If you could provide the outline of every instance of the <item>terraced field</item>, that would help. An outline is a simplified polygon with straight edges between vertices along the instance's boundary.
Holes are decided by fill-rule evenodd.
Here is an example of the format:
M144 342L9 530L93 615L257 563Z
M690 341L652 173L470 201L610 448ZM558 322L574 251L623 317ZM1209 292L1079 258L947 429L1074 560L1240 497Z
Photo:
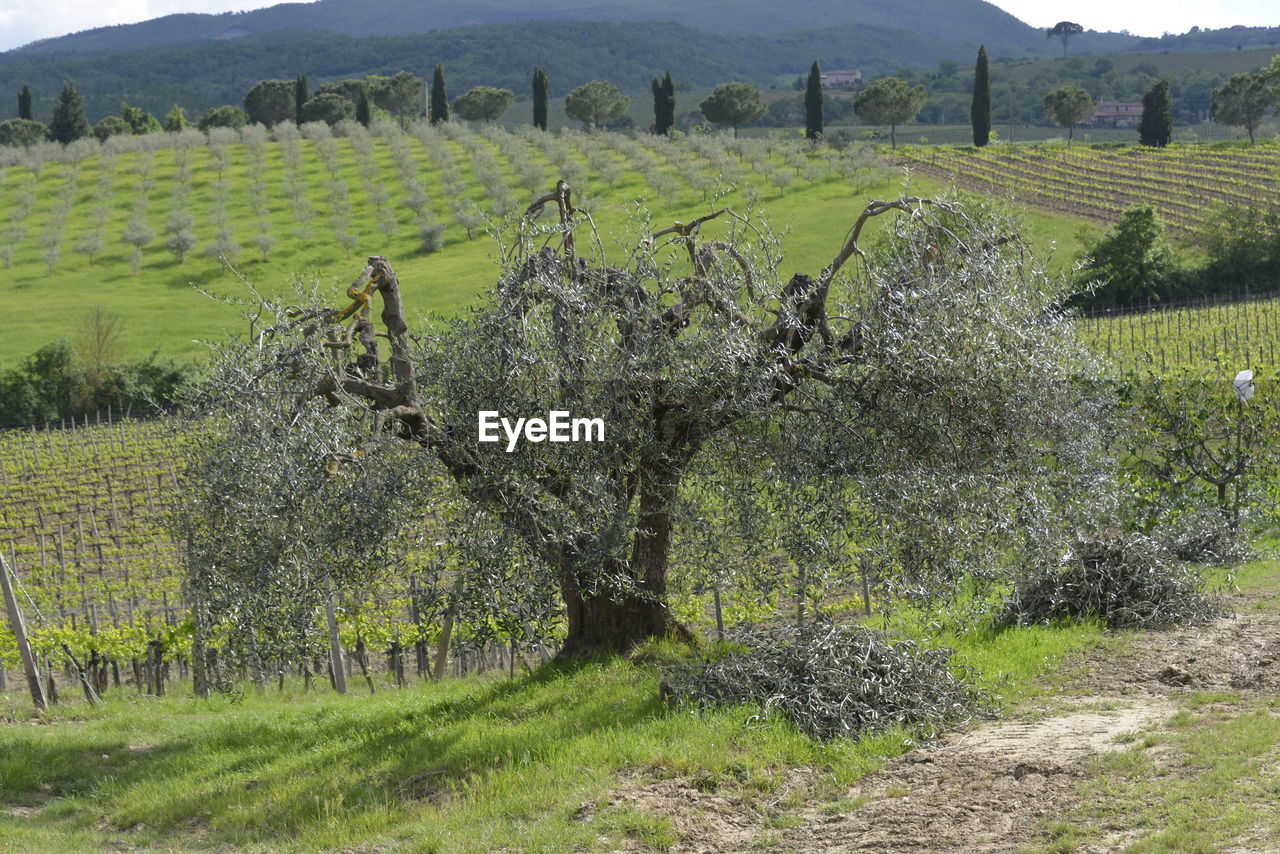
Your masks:
M1280 197L1280 148L1271 143L1248 148L1177 145L1161 149L1134 147L1118 149L1052 146L989 146L981 149L952 147L905 147L898 152L897 162L932 177L975 191L1025 204L1110 223L1118 219L1124 209L1152 203L1172 230L1191 234L1217 205L1274 207Z

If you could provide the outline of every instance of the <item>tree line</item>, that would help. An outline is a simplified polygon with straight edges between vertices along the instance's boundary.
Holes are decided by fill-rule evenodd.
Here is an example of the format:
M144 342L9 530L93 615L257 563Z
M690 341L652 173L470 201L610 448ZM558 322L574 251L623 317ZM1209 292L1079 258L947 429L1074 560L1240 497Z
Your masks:
M513 90L480 85L450 101L443 66L436 66L429 90L424 79L403 70L393 75L326 82L313 91L305 74L299 73L294 80L262 80L249 89L241 105L224 105L210 109L196 123L189 120L182 106L175 104L161 121L138 107L122 104L120 114L107 116L90 126L81 97L73 81L65 82L48 126L33 119L31 89L24 85L18 96L18 117L0 122L0 145L31 145L46 139L66 144L92 135L101 141L118 134L142 134L162 131L177 132L194 126L203 131L218 127L237 129L253 123L270 128L283 122L337 124L351 119L367 126L377 116L399 119L402 125L422 116L435 123L449 120L451 114L469 121L486 122L499 120L517 99ZM565 97L565 113L588 128L607 127L625 116L631 100L608 80L592 80L571 90ZM735 129L758 120L765 112L762 89L752 84L737 82L720 85L699 107L710 122ZM676 86L668 71L663 80L653 79L655 133L669 134L676 122ZM547 130L550 77L543 69L535 68L532 78L533 124Z
M65 82L48 127L34 120L31 89L26 84L18 94L18 117L0 122L0 145L30 145L45 139L65 143L92 135L102 140L114 135L244 126L251 123L271 127L284 121L338 123L352 119L366 126L377 116L392 117L403 123L424 115L434 123L447 120L451 112L466 121L498 121L517 100L513 90L480 84L450 102L442 65L436 65L429 90L424 79L407 71L327 82L312 91L304 73L291 80L261 80L244 97L242 106L224 105L212 108L193 124L177 103L160 119L129 103L90 127L82 99L72 81ZM1212 91L1210 113L1216 121L1247 130L1251 143L1265 113L1280 104L1280 56L1258 73L1239 73ZM862 88L852 101L852 112L868 124L888 126L891 146L896 148L896 127L915 120L931 98L925 86L904 73L879 79ZM762 89L752 83L738 81L720 84L697 106L702 118L714 125L737 130L775 112L790 119L786 98L767 106ZM563 104L567 115L588 128L612 126L625 119L631 100L608 80L592 80L569 91ZM1164 146L1171 141L1175 111L1170 80L1160 78L1144 94L1139 138L1142 145ZM1044 116L1067 130L1069 145L1076 127L1093 117L1097 104L1087 88L1073 84L1053 89L1043 99ZM987 145L992 137L992 99L989 60L983 45L975 64L970 111L975 146ZM819 63L815 60L804 83L803 115L806 138L820 139L829 109L848 102L825 99ZM677 88L668 71L662 80L652 79L654 133L669 134L677 124ZM550 79L544 70L536 67L532 76L533 124L546 130Z
M1223 85L1211 90L1210 114L1215 121L1231 126L1245 128L1252 144L1263 117L1270 108L1280 109L1280 54L1258 73L1242 73L1234 75ZM1142 96L1142 115L1137 129L1140 145L1158 147L1167 146L1172 141L1175 110L1170 80L1163 78L1154 82ZM1089 91L1079 85L1067 85L1054 89L1044 96L1043 107L1045 115L1056 124L1068 130L1068 146L1072 140L1075 128L1095 115L1097 104ZM975 69L971 113L974 145L980 147L989 143L991 135L992 103L988 61L984 46L979 51Z

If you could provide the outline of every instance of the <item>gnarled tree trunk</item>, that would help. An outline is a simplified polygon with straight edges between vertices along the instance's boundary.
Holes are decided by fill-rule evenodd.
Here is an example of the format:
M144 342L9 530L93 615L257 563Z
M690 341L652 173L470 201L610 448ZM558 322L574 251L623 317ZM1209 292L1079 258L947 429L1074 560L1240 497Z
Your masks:
M687 642L692 642L692 635L671 613L663 597L659 598L648 592L617 594L604 593L583 595L573 579L566 577L561 582L567 617L567 638L559 656L565 658L583 657L602 651L624 652L647 640L668 637Z
M566 642L560 653L562 657L580 657L606 650L624 652L645 641L658 638L671 638L686 642L693 642L693 634L672 615L666 601L666 582L674 524L671 511L674 504L676 490L674 484L670 483L641 492L631 561L617 568L635 581L634 590L584 594L572 574L562 575L561 590L566 607L567 623Z

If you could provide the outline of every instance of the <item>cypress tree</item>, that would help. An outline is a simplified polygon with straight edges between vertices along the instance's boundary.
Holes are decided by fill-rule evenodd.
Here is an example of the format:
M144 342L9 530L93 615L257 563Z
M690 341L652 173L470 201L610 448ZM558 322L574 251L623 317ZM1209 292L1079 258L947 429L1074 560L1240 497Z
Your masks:
M653 78L651 85L654 98L654 133L661 135L668 135L674 123L674 86L668 70L663 81Z
M662 86L664 97L664 103L665 133L669 133L674 126L675 116L675 86L668 70L665 74Z
M65 144L87 136L91 133L84 111L82 99L71 81L67 81L64 85L48 129L48 135L51 140Z
M28 86L24 84L18 96L18 118L30 121L33 120L33 113L32 94Z
M535 68L533 76L533 124L542 131L547 130L547 123L549 88L549 79L546 73L540 68Z
M990 142L991 122L991 100L988 61L985 46L981 46L977 56L971 114L974 146L979 147L985 146Z
M814 142L822 137L824 126L823 96L819 63L815 60L812 65L807 82L805 94L805 108L806 138Z
M654 124L653 129L654 133L660 135L665 134L664 122L665 114L663 106L663 101L662 84L656 77L651 80L651 88L653 95Z
M299 73L296 78L294 91L295 111L295 120L297 124L302 124L302 107L310 98L308 82L305 74Z
M449 120L449 108L442 66L438 64L435 68L430 95L430 122L434 124Z
M355 120L365 127L369 126L371 118L371 109L367 87L361 87L355 113Z
M1163 79L1155 83L1143 96L1143 112L1139 128L1140 144L1147 146L1164 147L1170 143L1172 135L1172 110L1169 80Z

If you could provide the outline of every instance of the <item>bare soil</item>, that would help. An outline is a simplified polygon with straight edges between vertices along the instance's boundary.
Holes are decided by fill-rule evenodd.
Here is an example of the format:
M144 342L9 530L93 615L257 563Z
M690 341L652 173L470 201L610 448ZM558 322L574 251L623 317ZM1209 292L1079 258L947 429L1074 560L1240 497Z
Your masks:
M1250 613L1221 619L1209 625L1132 635L1125 643L1095 652L1080 667L1078 684L1126 695L1177 697L1192 692L1228 692L1247 695L1264 693L1275 694L1280 688L1280 619L1273 614Z
M1046 843L1045 826L1079 804L1078 783L1086 777L1089 757L1123 747L1139 731L1157 728L1179 708L1179 699L1196 693L1273 694L1280 689L1280 618L1271 613L1222 618L1208 625L1169 631L1131 634L1083 656L1067 668L1069 690L1011 711L1011 718L981 725L897 757L836 800L819 790L816 775L793 774L783 792L765 796L740 789L707 791L688 780L655 780L633 770L608 802L612 806L629 806L670 819L680 839L672 851L703 854L752 850L800 852L976 852L982 854L1020 851ZM1113 851L1131 841L1122 830L1080 851ZM1263 850L1244 843L1241 852Z

